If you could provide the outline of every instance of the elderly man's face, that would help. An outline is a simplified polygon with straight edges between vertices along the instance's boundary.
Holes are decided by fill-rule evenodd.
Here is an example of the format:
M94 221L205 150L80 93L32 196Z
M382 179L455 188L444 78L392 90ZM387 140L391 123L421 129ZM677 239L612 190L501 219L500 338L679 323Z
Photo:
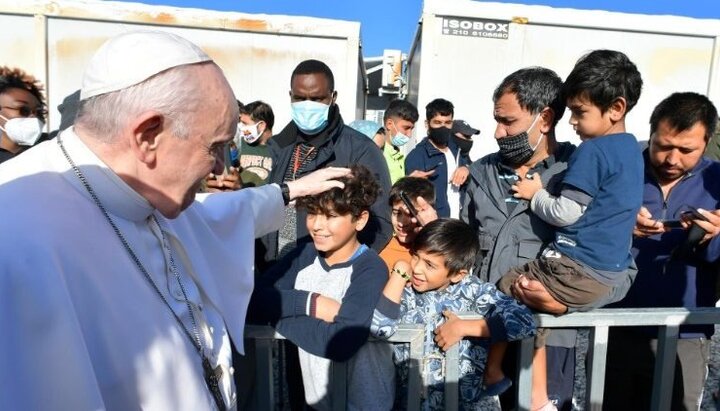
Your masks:
M218 67L213 64L201 64L194 68L198 72L195 78L203 83L196 100L201 103L185 117L178 120L187 122L189 136L184 139L173 136L158 150L158 169L167 201L162 201L162 206L154 204L164 215L171 218L177 215L191 204L202 180L210 173L222 174L224 170L224 146L233 139L237 129L238 110L232 90Z
M660 183L669 183L680 178L697 165L703 154L707 144L705 140L706 128L699 122L694 124L690 129L680 132L670 126L666 120L661 120L658 124L657 130L651 137L649 143L649 158L653 172L658 179Z

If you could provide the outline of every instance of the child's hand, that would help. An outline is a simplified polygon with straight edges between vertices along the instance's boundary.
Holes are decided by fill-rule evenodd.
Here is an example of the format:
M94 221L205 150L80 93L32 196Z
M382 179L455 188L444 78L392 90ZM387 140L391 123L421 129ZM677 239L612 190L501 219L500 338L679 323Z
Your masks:
M422 228L422 227L430 222L438 219L437 210L431 205L422 197L418 196L416 199L418 219L412 217L412 222L416 224L415 232L419 232Z
M316 302L315 313L315 317L329 323L334 322L335 317L337 316L341 305L338 301L322 295L318 295Z
M434 339L438 346L444 351L446 351L465 337L464 332L463 321L455 313L445 310L442 315L447 319L444 323L436 328L435 333L436 335Z
M522 178L511 187L514 192L515 190L514 197L523 199L527 200L531 200L535 193L541 189L542 189L542 181L538 173L533 174L528 176L528 178Z

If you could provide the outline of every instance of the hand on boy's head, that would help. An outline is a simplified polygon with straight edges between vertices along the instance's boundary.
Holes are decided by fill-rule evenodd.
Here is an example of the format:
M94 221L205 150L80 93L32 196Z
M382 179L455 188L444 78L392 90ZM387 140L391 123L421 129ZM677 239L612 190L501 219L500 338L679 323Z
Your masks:
M416 232L419 232L423 226L433 221L438 219L437 212L434 207L427 202L423 197L419 196L416 198L416 202L418 217L420 221L414 218L411 220L418 225L415 229Z
M319 295L316 300L315 317L326 322L330 323L334 322L336 316L338 315L341 304L337 301L328 297L321 295Z
M435 329L435 336L434 340L439 347L444 351L446 351L465 337L464 336L462 330L462 320L457 315L450 311L446 310L443 311L443 315L446 319L446 321Z
M645 237L669 231L670 229L665 227L660 221L653 219L651 214L647 208L643 206L640 209L636 217L636 224L633 230L633 235L637 237Z
M327 167L315 171L296 180L286 182L289 189L290 200L300 197L319 194L335 187L344 188L344 184L334 179L346 176L350 174L350 168L334 167Z
M540 178L539 174L535 173L524 179L521 175L520 178L511 188L514 192L513 197L531 200L535 193L543 187L541 178Z

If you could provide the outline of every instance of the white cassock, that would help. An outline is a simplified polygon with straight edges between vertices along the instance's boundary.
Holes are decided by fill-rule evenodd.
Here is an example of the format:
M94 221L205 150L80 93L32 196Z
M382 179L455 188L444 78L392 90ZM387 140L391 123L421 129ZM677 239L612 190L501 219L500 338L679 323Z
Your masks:
M155 290L134 263L65 158L56 141L49 141L0 166L0 410L208 410L216 407L204 381L200 356ZM224 194L201 196L175 220L167 220L96 157L69 128L61 135L64 145L164 296L188 329L193 330L180 287L167 262L171 253L198 322L198 329L212 366L220 365L224 372L220 385L227 404L232 408L235 402L231 371L231 350L228 334L242 353L244 321L253 283L254 238L278 229L284 216L282 196L276 184ZM162 229L171 252L164 248Z

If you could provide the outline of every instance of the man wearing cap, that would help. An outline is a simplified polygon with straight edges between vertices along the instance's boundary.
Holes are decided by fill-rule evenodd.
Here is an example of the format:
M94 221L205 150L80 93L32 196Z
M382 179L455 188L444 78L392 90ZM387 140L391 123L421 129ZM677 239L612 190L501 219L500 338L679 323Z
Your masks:
M472 137L480 133L480 130L473 128L464 120L453 120L452 131L454 140L460 151L460 155L465 157L470 162L470 151L473 144Z
M233 408L236 401L230 366L230 337L241 352L245 313L252 286L253 237L278 229L285 203L298 196L313 194L340 183L327 179L348 173L343 169L327 169L286 184L205 196L195 201L195 193L204 176L223 167L223 147L235 136L238 114L233 93L219 67L197 46L174 34L146 31L121 34L105 43L90 61L84 74L75 126L0 166L0 201L3 205L0 242L0 329L0 409L40 410L45 409L78 410L105 409L204 410Z

